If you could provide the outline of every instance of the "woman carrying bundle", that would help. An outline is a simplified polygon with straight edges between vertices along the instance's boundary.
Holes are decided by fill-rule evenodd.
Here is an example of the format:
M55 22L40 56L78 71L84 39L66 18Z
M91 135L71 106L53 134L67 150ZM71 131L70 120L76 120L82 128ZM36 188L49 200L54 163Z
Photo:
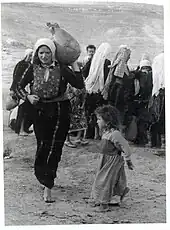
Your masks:
M81 89L84 87L83 79L76 61L72 64L71 64L73 71L68 67L58 62L55 57L56 48L52 40L44 38L37 41L34 48L33 59L32 64L27 72L23 77L18 85L18 96L27 102L27 103L30 108L30 113L32 114L34 125L34 129L37 141L37 148L34 167L36 177L41 184L45 186L44 193L44 198L45 202L53 202L51 195L51 190L54 185L54 180L56 176L56 172L62 155L62 150L70 125L70 110L71 112L70 104L66 92L67 84L70 83L73 87ZM32 90L30 95L25 91L25 86L32 82Z

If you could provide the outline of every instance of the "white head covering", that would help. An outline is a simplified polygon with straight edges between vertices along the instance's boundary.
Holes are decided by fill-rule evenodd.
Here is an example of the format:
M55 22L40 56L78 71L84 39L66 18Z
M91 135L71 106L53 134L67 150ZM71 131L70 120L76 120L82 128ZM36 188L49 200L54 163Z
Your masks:
M29 48L25 50L24 56L23 60L26 60L27 62L27 60L33 52L33 49Z
M39 47L42 46L46 46L51 50L52 54L52 61L54 62L56 60L55 55L56 47L54 43L51 39L46 38L42 38L36 41L38 42L35 43L33 55L32 62L34 63L35 60L38 56L37 52Z
M34 49L29 48L25 50L24 57L25 58L31 54L32 54L33 50Z
M156 97L159 93L159 89L160 89L165 87L164 76L164 53L161 53L155 57L153 61L152 68L153 79L153 83L152 96L155 95Z
M140 69L143 67L151 67L151 62L148 60L141 60L140 63Z
M128 76L129 75L128 66L127 68L127 63L130 53L131 55L131 50L129 49L127 45L121 45L119 48L118 52L116 54L114 59L112 63L112 67L113 69L116 65L116 68L114 72L114 74L115 76L123 78L125 72Z
M106 81L105 84L104 88L102 92L103 98L106 100L108 97L108 93L110 85L110 84L112 80L113 70L114 72L114 76L116 76L122 78L123 78L125 72L127 76L128 74L129 76L129 72L127 64L128 59L131 52L130 48L126 45L122 45L118 47L120 48L119 49L114 58L111 65L111 69L110 70Z
M85 81L86 90L87 90L90 95L93 91L93 93L100 92L103 90L104 84L104 64L108 54L111 52L111 47L109 43L102 43L98 48L95 53L93 57L90 69L89 74Z

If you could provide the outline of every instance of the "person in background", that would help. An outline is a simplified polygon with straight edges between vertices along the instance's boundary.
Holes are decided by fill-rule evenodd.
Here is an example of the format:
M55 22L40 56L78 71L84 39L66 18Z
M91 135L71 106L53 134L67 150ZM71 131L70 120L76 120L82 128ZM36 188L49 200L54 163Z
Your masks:
M64 143L69 130L70 122L71 105L66 92L68 82L75 88L84 89L84 83L82 75L76 61L71 64L73 71L67 66L61 63L59 63L55 56L56 52L56 47L53 41L47 38L41 38L35 43L33 55L32 64L27 72L23 76L17 87L17 95L28 104L30 113L32 115L33 119L34 130L37 142L37 147L34 166L34 172L37 179L44 187L44 201L48 203L54 201L51 196L51 189L53 188L59 161L60 163ZM32 89L30 94L25 90L25 86L32 82Z
M26 107L26 103L25 103L22 101L20 101L20 103L18 107L14 108L14 109L10 114L11 118L9 118L10 122L9 126L18 134L23 135L27 135L33 131L31 131L29 129L32 124L32 121L28 115L28 112ZM10 95L14 97L16 97L16 90L18 82L21 80L22 76L28 69L31 64L31 60L33 51L32 49L26 49L25 51L24 58L20 61L17 64L14 69L13 74L13 81L10 88ZM16 115L16 117L13 116Z
M153 59L152 67L153 75L153 82L152 97L149 104L149 110L151 114L152 118L150 129L151 143L151 147L154 148L161 148L162 144L161 136L162 137L163 136L165 141L165 88L164 69L164 53L162 52Z
M93 45L89 45L86 47L87 55L84 59L82 63L82 71L83 77L86 79L87 78L89 73L92 60L94 55L96 51L96 47Z
M122 125L124 125L126 130L132 118L132 98L134 94L134 87L133 83L134 75L129 71L128 64L127 64L130 58L131 52L127 45L121 45L112 62L110 69L104 88L102 92L103 98L108 101L109 104L116 107L119 111L120 112L121 120Z
M152 92L153 83L152 76L152 69L150 60L145 58L140 61L140 65L138 70L136 71L135 72L135 77L134 82L135 88L134 101L133 99L134 105L134 115L136 116L137 124L137 135L135 141L134 141L137 145L144 146L148 143L147 131L149 126L150 120L150 118L148 110L148 106L149 102Z
M104 105L103 107L99 107L96 111L97 118L97 122L102 134L102 139L100 144L101 150L100 148L101 157L99 166L94 182L92 186L91 197L90 195L89 203L94 207L99 205L99 211L109 211L110 207L109 206L111 202L112 197L116 195L120 197L120 202L122 202L125 195L129 192L129 188L127 186L126 176L124 166L124 157L130 171L131 169L132 171L134 167L131 160L131 151L127 141L125 140L120 131L121 124L119 118L120 118L119 111L114 107L110 105Z
M88 141L84 139L84 133L87 127L87 123L85 115L85 106L86 90L85 88L81 89L77 89L68 84L67 91L71 104L72 110L71 114L70 129L65 142L65 145L68 147L76 148L78 144L83 145L87 145L88 143ZM77 133L77 135L74 141L71 141L70 137L71 133Z
M85 84L87 92L87 95L85 103L85 109L87 120L87 128L85 137L88 139L90 138L95 139L100 139L99 130L98 126L96 122L96 116L94 112L96 108L102 105L107 103L103 98L101 94L102 91L104 87L105 82L107 78L109 70L109 67L111 63L108 57L111 51L111 47L109 43L102 43L98 48L95 53L92 60L90 67L89 73L86 79L85 80Z

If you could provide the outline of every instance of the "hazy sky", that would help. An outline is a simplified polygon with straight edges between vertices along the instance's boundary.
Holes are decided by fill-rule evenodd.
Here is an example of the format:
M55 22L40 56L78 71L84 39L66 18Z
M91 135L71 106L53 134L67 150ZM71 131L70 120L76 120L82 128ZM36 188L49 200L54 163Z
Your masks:
M29 0L23 1L16 1L18 0L11 1L13 0L7 1L3 0L0 2L46 2L50 3L54 2L59 3L76 3L91 2L133 2L154 4L162 5L167 1L169 0L90 0L92 1L86 0L54 0L48 1L50 0L33 1L34 0L30 1Z

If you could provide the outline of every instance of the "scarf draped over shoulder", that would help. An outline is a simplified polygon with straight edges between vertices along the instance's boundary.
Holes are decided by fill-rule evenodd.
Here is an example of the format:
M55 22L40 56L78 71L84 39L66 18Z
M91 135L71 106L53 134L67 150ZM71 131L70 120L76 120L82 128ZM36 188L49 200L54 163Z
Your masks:
M102 43L98 48L95 53L92 60L88 77L86 78L85 83L86 89L89 94L94 93L100 92L103 90L104 86L104 64L106 59L108 55L111 51L111 47L109 43Z
M104 99L107 100L108 96L108 92L109 90L110 84L112 80L113 75L120 78L123 78L124 74L129 75L129 71L128 69L127 62L131 53L131 50L125 45L121 45L119 48L118 52L116 53L115 57L112 62L111 66L106 82L103 90L102 93Z
M164 70L164 53L161 53L155 57L152 64L153 83L152 96L155 95L156 97L159 93L159 91L160 89L165 87Z

